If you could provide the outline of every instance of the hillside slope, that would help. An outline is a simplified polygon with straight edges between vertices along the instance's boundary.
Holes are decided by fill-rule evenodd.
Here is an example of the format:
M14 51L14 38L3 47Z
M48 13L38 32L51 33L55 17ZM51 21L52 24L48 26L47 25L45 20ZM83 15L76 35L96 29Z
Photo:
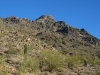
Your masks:
M52 16L43 15L41 16L35 20L32 21L28 19L24 18L22 19L11 16L6 18L0 18L0 60L1 58L0 65L1 69L0 70L0 74L5 75L91 75L100 72L100 40L90 34L84 29L78 29L70 26L65 23L66 22L60 21L55 21Z

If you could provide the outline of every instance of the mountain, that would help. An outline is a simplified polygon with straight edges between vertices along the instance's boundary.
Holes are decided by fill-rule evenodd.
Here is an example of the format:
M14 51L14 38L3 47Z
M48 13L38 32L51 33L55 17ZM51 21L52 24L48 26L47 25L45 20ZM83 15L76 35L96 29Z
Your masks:
M63 21L57 21L50 15L43 15L41 16L35 20L30 20L26 18L23 18L23 19L12 16L5 18L0 18L0 59L1 59L0 64L1 70L0 68L0 73L3 75L91 75L96 73L100 74L100 39L97 38L88 33L84 28L80 29L72 27L67 24Z

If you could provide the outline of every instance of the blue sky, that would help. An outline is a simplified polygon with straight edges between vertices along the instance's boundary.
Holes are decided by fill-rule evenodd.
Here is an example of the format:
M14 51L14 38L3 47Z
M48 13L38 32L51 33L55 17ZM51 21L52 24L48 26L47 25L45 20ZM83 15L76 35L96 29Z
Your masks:
M40 16L43 15L52 15L56 21L64 21L71 26L75 27L76 28L81 28L79 29L83 28L91 34L96 37L100 39L100 32L99 34L100 30L100 0L0 0L0 17L1 17L5 18L9 16L13 16L21 18L27 18L33 20L34 20Z

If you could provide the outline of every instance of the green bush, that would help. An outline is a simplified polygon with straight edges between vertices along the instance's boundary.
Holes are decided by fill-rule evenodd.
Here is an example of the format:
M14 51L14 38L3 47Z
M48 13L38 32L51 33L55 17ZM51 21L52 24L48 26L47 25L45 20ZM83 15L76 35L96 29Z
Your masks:
M87 56L83 55L84 56L80 56L76 55L78 56L67 56L66 59L66 63L68 63L68 67L70 68L77 67L77 65L84 64L82 65L87 66L87 64L89 64L93 66L98 65L100 65L100 59L99 58L93 59L92 60L91 56Z
M72 68L77 66L78 65L82 62L79 56L67 56L66 59L66 63L68 63L68 68Z
M93 65L91 66L100 65L100 59L94 59L94 60L90 58L88 58L87 61L87 63Z
M98 51L97 55L100 59L100 51Z
M39 58L40 58L40 62L43 68L44 65L46 68L46 70L51 71L58 70L62 70L64 65L64 59L62 54L56 51L44 50L46 51L42 51Z
M32 73L33 72L37 72L39 69L39 60L35 57L33 58L28 58L21 63L20 64L19 69L19 73L17 74L30 72Z
M17 48L16 50L11 48L7 51L5 52L8 54L18 54L20 52Z
M98 73L92 74L95 75L100 75L100 72L96 72Z
M8 69L5 65L5 57L4 56L0 56L0 75L8 75L8 71L7 73Z
M0 64L1 64L5 61L3 59L5 58L2 56L0 56Z

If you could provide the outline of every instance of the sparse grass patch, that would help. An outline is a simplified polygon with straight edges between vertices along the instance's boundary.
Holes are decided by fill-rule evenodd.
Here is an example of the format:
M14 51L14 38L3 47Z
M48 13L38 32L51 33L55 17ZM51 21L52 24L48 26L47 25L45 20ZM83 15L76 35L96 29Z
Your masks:
M5 66L6 65L1 65L0 63L0 75L10 75L12 74L8 74L7 69Z

